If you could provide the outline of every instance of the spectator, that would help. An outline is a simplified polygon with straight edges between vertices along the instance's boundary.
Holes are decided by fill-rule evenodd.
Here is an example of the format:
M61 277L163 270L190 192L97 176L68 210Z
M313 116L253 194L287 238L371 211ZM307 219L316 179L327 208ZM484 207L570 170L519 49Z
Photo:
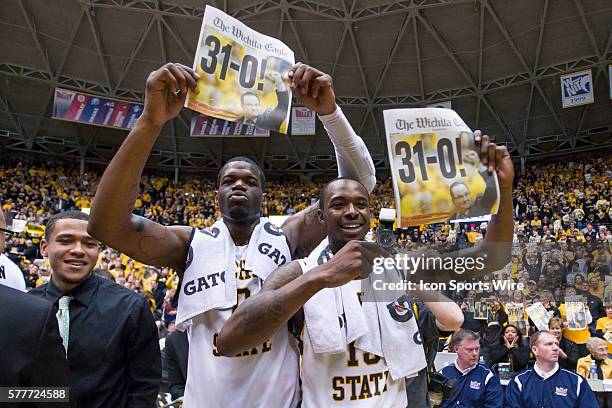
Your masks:
M514 376L507 387L506 394L506 407L513 408L551 407L594 408L598 406L597 400L587 383L577 374L559 368L558 360L559 356L559 345L556 337L548 331L540 331L531 336L530 347L536 358L534 368L528 369Z
M479 363L480 348L479 337L476 333L461 328L452 336L450 348L458 355L455 364L444 367L440 372L445 378L453 380L454 386L451 392L446 392L440 408L460 406L496 408L501 408L503 400L501 384L499 378L490 370Z
M562 336L563 320L557 317L554 317L549 320L548 327L550 332L556 337L559 344L559 359L558 361L560 366L568 370L575 371L579 355L579 351L577 345L573 342Z
M89 216L76 210L57 214L49 220L41 247L42 254L48 257L53 271L51 281L31 291L32 295L48 300L59 309L57 317L65 351L70 366L70 385L71 397L80 408L129 407L151 407L155 402L159 388L160 374L160 352L153 318L144 299L94 274L93 270L99 255L99 243L86 232Z
M595 361L597 370L597 379L604 380L612 379L612 360L608 356L607 341L594 337L588 340L587 345L590 354L587 356L579 359L577 365L576 372L586 379L590 379L590 369L592 361Z
M516 325L508 325L503 329L497 345L491 348L490 352L491 364L510 363L511 371L513 373L520 372L526 368L529 360L529 349L523 342L522 334Z

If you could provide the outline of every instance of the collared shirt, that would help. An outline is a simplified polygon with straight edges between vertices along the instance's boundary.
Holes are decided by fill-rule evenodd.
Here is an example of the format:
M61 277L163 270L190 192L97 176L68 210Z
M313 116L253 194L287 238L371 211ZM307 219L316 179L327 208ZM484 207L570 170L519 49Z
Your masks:
M67 294L75 298L69 303L70 323L68 349L67 355L70 374L70 393L71 401L76 401L79 408L120 408L153 407L159 390L161 373L161 360L156 325L145 299L115 283L92 274L89 278L68 293L63 293L52 281L31 291L33 295L49 300L57 307L59 298Z
M478 363L465 369L461 369L456 360L454 364L456 369L463 375L465 375L475 368L478 364Z
M545 372L539 368L537 361L534 365L534 369L535 371L541 378L546 379L550 377L557 372L559 368L559 364L555 362L555 366L550 371L546 372Z

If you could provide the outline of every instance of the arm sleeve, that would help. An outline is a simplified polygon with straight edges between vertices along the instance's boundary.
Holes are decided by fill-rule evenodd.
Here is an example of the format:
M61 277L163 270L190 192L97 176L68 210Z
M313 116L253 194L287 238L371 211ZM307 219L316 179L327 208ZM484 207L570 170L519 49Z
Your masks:
M273 111L269 112L269 116L261 121L265 128L266 125L275 130L279 129L283 121L285 120L289 103L289 93L285 90L277 90L276 92L278 104Z
M530 351L528 347L522 346L517 349L516 348L511 351L513 358L515 370L520 371L524 370L528 364L530 355Z
M360 181L367 189L371 193L375 186L376 182L374 165L368 149L362 139L357 135L344 115L340 107L336 107L336 109L332 114L320 116L319 117L329 136L334 146L336 158L338 165L339 176L351 178Z
M130 325L126 344L128 391L128 407L133 408L148 408L154 406L160 386L161 374L161 356L157 334L157 329L146 300L142 298L138 302L130 317Z
M490 348L490 354L491 364L496 364L501 362L505 359L506 359L509 352L509 351L505 346L505 345L500 344L496 344Z
M566 358L567 363L571 365L574 370L576 369L578 359L580 358L580 354L577 346L574 342L568 341L566 346L566 350L564 350L567 356L567 360Z
M177 349L179 339L172 337L177 335L173 335L166 338L166 364L168 375L169 389L173 400L174 400L183 396L186 382L185 376L180 367L178 353L181 351Z
M489 381L485 388L484 399L484 406L488 408L503 408L503 396L502 389L500 381L498 377L494 375Z
M523 406L520 398L521 392L516 382L515 383L515 378L512 378L506 389L505 402L504 408L523 408Z

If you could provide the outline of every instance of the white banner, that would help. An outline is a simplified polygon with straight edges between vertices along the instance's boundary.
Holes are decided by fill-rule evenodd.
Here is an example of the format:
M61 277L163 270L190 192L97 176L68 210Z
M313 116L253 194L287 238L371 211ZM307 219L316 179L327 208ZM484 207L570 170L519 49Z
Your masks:
M184 105L205 115L221 119L239 122L243 125L287 133L291 100L288 72L294 64L294 52L279 40L259 33L234 18L211 6L206 6L194 61L193 68L200 76L198 83L199 94L190 93Z
M560 80L562 99L562 106L565 108L593 103L594 101L593 84L591 70L590 69L567 74L561 75Z
M291 128L291 135L315 135L315 129L316 125L315 112L310 110L305 107L292 107Z

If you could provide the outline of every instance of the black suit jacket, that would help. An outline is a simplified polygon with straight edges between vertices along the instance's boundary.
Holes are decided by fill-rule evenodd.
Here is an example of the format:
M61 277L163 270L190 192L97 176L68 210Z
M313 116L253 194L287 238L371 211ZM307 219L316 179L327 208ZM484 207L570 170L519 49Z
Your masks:
M39 299L0 284L0 351L0 386L5 387L11 386L28 387L68 387L68 368L55 314L55 309L51 303L43 299ZM35 407L50 406L48 404L21 403L11 407ZM53 407L68 406L68 404L53 403Z
M170 391L173 400L183 396L186 382L189 348L187 333L183 331L176 330L166 338L165 346L168 377Z

